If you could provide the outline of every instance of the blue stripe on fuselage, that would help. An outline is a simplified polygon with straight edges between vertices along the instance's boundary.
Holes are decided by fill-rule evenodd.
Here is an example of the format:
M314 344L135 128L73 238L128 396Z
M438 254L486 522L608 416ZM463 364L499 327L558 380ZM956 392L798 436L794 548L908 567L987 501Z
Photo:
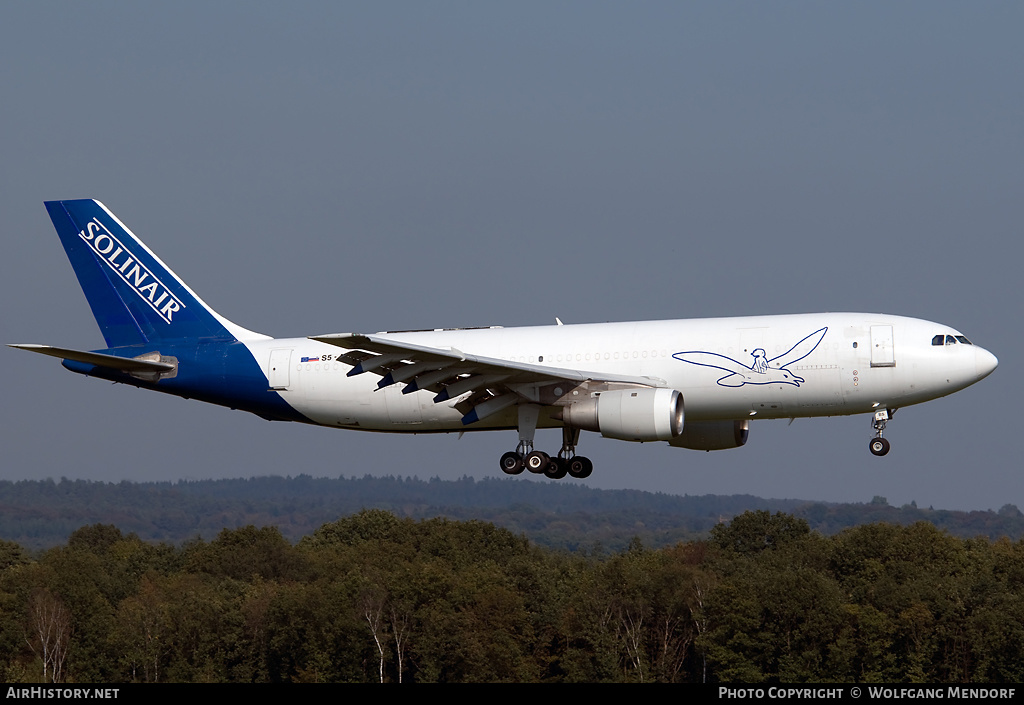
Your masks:
M267 378L249 350L242 342L211 339L201 339L194 341L162 341L157 345L152 344L97 350L93 352L130 358L157 351L164 357L175 357L178 362L176 376L153 382L134 377L124 372L75 361L63 360L63 366L70 371L165 393L251 412L268 419L312 423L310 419L299 413L276 392L268 390Z

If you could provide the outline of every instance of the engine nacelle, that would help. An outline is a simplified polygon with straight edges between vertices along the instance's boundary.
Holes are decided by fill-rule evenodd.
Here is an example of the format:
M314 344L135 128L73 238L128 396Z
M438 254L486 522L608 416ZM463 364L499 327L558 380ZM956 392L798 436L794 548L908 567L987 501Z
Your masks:
M683 396L677 390L664 388L642 388L608 391L602 392L584 401L574 403L562 408L562 420L570 427L598 432L605 437L630 441L653 441L673 439L683 432L684 422Z
M747 441L749 420L736 420L734 421L710 421L688 422L681 434L669 440L669 444L676 447L707 451L736 448L744 445Z

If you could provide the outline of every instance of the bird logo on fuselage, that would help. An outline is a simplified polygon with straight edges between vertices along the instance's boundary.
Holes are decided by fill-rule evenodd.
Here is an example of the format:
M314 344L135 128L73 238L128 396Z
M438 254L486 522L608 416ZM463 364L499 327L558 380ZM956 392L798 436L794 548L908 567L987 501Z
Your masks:
M772 359L767 359L765 349L757 348L751 352L752 362L749 366L741 362L721 354L704 351L694 351L680 352L673 355L675 359L695 365L716 368L730 373L717 380L718 385L726 387L740 387L747 384L763 385L772 384L788 384L799 387L805 380L790 371L788 367L810 355L820 343L827 331L827 327L823 327L802 339L784 353Z

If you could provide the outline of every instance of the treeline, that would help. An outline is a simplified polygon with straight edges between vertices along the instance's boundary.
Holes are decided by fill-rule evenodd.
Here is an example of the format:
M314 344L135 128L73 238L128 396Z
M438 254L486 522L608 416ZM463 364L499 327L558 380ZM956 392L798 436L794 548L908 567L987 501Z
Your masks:
M792 514L748 512L712 529L710 538L652 550L637 540L618 553L572 553L539 547L522 536L480 521L414 520L372 509L324 525L293 546L275 527L226 529L210 542L196 540L180 546L147 543L110 525L91 525L74 532L67 543L31 558L16 543L0 542L0 678L6 681L109 682L231 681L236 682L491 682L692 682L829 681L1020 682L1024 676L1024 542L955 538L924 522L908 526L869 524L826 537Z
M591 550L597 543L609 550L624 550L632 536L639 536L647 546L660 547L705 537L714 525L748 510L782 511L806 519L814 530L829 535L855 525L882 521L906 525L925 520L956 536L1024 537L1024 516L1013 504L999 510L966 512L919 508L913 503L894 508L882 496L866 503L830 504L794 499L764 499L748 495L681 496L632 490L598 490L579 483L500 479L423 480L413 477L316 478L300 475L288 477L137 483L109 483L80 480L0 481L0 537L34 550L62 545L78 527L97 523L112 524L147 541L178 543L216 535L223 527L275 526L293 543L325 523L365 508L384 509L402 517L416 518L482 519L527 536L538 545L569 550Z

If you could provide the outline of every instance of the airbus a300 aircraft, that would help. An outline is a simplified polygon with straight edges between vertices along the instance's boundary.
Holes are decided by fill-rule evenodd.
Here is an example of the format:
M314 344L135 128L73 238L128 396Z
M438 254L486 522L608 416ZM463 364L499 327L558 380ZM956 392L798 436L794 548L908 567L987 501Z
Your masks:
M305 338L276 339L242 328L213 311L102 204L93 200L66 200L45 204L105 339L107 347L90 352L39 345L11 346L61 358L65 367L74 372L255 413L263 418L359 430L412 433L518 429L519 446L501 457L501 469L512 475L527 469L553 478L590 476L593 463L575 452L581 429L625 441L661 441L682 449L713 450L741 447L747 440L749 420L872 413L871 453L885 456L890 446L882 431L897 408L942 397L979 381L997 368L997 358L946 325L885 314L835 313L509 328L497 327L316 335ZM554 457L532 447L536 428L562 428L562 447Z

